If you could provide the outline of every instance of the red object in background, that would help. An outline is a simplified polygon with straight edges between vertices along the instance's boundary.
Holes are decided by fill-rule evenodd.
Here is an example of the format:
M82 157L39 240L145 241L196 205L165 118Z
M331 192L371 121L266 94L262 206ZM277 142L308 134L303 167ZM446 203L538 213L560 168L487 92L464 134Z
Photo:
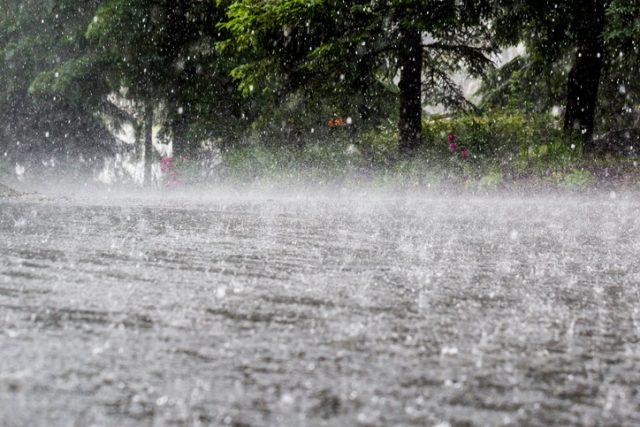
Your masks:
M462 159L467 159L469 155L469 152L467 148L463 147L461 150L460 155Z
M448 140L451 144L452 143L454 142L456 138L454 134L450 133L448 135Z
M336 118L334 119L330 119L328 122L328 127L331 128L337 127L344 126L348 123L347 122L345 119L341 118Z
M161 172L166 175L164 179L164 186L167 188L175 188L179 186L179 183L177 179L177 173L175 169L175 165L173 157L168 156L161 159L160 164ZM185 160L185 156L180 159Z
M173 157L171 157L167 156L167 157L162 158L160 162L161 171L164 173L165 172L169 169L173 169L174 167L174 161Z
M449 145L449 149L452 153L456 151L457 149L457 145L456 143L452 143Z

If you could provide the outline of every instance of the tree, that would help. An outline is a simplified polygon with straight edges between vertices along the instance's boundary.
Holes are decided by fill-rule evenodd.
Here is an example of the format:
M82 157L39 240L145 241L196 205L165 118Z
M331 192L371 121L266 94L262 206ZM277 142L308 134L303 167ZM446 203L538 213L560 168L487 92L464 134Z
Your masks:
M504 45L512 45L523 41L528 51L527 67L541 65L537 69L549 76L560 75L564 76L564 128L567 134L578 133L583 139L586 151L593 150L591 142L595 127L594 120L599 102L598 97L603 75L611 63L613 56L612 45L605 39L610 25L607 15L611 13L612 4L611 0L588 0L583 2L546 0L538 2L530 2L519 0L505 0L498 3L494 28L497 39ZM531 74L530 84L544 77ZM568 63L570 72L565 73L564 68ZM553 95L559 95L557 89ZM550 82L554 79L545 79Z
M12 161L28 162L41 169L44 163L51 165L66 161L66 166L95 167L100 159L99 154L106 154L113 139L87 106L74 101L87 96L96 80L86 80L64 96L40 93L33 88L34 82L41 74L49 72L63 62L85 55L88 48L83 36L85 28L95 12L98 1L51 0L46 2L29 0L21 1L1 0L0 5L0 105L0 141L3 157ZM60 76L54 73L50 76L55 80Z
M329 96L333 93L365 92L372 81L382 82L384 78L394 82L397 74L398 124L401 152L408 154L420 146L423 92L431 101L457 107L467 105L460 90L451 80L452 73L465 67L473 74L481 74L489 63L486 55L491 49L483 19L489 9L483 2L459 2L451 0L411 1L358 1L348 2L333 0L276 0L267 2L241 0L233 3L228 10L228 22L221 26L232 34L223 47L233 46L238 52L251 54L251 61L234 69L233 76L239 80L245 91L259 86L278 95L311 89ZM365 114L367 109L362 104L358 110ZM366 106L367 96L359 99Z
M607 130L612 129L623 129L633 127L640 128L640 82L637 77L640 67L640 0L612 0L606 11L607 20L604 35L607 54L600 93L599 123Z
M595 146L592 136L596 131L601 133L627 127L640 126L640 116L637 106L640 101L640 88L635 77L640 66L639 47L637 41L640 36L640 3L636 0L592 0L580 3L566 1L530 2L513 0L500 2L495 18L495 34L500 44L508 46L520 42L525 42L527 54L506 65L486 81L482 90L485 106L496 106L503 101L528 111L547 111L555 105L564 105L564 126L567 134L580 136L583 140L585 152L600 152L615 148L611 144L600 147Z
M566 102L566 69L570 68L570 61L567 59L550 62L542 56L530 51L523 55L518 55L509 61L483 77L482 84L477 94L480 98L479 109L486 111L497 110L515 111L527 113L549 113Z
M587 149L589 147L594 130L594 119L601 75L605 56L604 37L606 1L602 0L589 0L573 4L574 19L573 24L575 35L575 55L573 65L569 73L567 83L567 99L565 108L564 125L565 131L569 132L577 130L582 133Z
M244 114L242 99L229 75L232 63L218 55L212 47L221 34L216 25L224 15L224 10L209 3L195 0L162 0L151 2L140 0L102 0L83 30L85 43L90 47L84 54L61 62L55 67L40 75L34 87L40 92L52 95L74 93L74 88L81 88L82 102L90 104L95 111L133 123L141 132L140 141L145 153L145 182L150 184L151 168L153 161L152 128L154 124L164 124L162 134L173 140L174 156L188 152L191 143L207 139L228 138L248 114ZM112 103L114 93L134 103L134 110L128 113ZM101 82L88 87L87 82Z

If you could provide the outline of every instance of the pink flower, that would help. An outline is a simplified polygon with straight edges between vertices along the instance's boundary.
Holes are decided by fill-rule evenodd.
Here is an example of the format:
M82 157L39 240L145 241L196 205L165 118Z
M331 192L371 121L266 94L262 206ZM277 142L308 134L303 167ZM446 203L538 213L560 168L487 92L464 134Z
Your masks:
M177 175L178 174L174 171L171 171L170 174L170 176L175 178Z
M173 169L174 165L174 162L173 157L168 157L161 158L160 164L161 172L164 173L169 169Z
M460 152L460 155L462 159L467 159L469 155L469 152L467 148L465 147L463 147Z
M454 134L453 133L449 133L448 136L448 140L451 144L452 143L454 142L456 138Z
M456 151L457 149L457 144L452 142L452 143L449 144L449 149L452 153Z

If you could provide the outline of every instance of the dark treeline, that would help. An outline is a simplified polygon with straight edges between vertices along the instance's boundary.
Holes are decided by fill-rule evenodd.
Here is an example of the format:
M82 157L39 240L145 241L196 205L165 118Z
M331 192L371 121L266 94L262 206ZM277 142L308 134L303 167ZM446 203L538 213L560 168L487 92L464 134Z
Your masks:
M174 156L192 152L204 141L214 142L222 149L231 150L241 142L253 138L301 148L312 133L326 132L328 119L348 117L352 136L377 129L383 123L394 123L399 154L409 157L423 145L424 105L440 105L453 112L480 114L490 111L515 111L527 114L562 113L565 134L582 140L585 153L604 152L610 147L599 147L593 136L612 131L638 127L640 23L640 0L537 1L509 0L350 1L329 0L0 0L0 153L7 162L39 162L52 158L91 165L123 145L112 130L127 123L133 127L141 153L151 153L152 125L162 129L158 137L173 142ZM470 103L452 77L460 72L483 79L480 103ZM519 44L524 45L526 53L497 68L492 63L496 53ZM147 154L147 176L155 156Z

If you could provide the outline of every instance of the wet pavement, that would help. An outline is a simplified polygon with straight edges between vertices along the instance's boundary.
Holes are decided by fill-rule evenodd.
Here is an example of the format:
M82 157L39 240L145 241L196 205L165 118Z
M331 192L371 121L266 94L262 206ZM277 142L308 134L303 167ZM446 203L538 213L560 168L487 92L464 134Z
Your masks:
M0 198L0 426L109 426L220 425L243 426L550 426L640 426L640 199L637 194L575 196L470 196L361 194L264 196L240 195L51 198L31 196Z

